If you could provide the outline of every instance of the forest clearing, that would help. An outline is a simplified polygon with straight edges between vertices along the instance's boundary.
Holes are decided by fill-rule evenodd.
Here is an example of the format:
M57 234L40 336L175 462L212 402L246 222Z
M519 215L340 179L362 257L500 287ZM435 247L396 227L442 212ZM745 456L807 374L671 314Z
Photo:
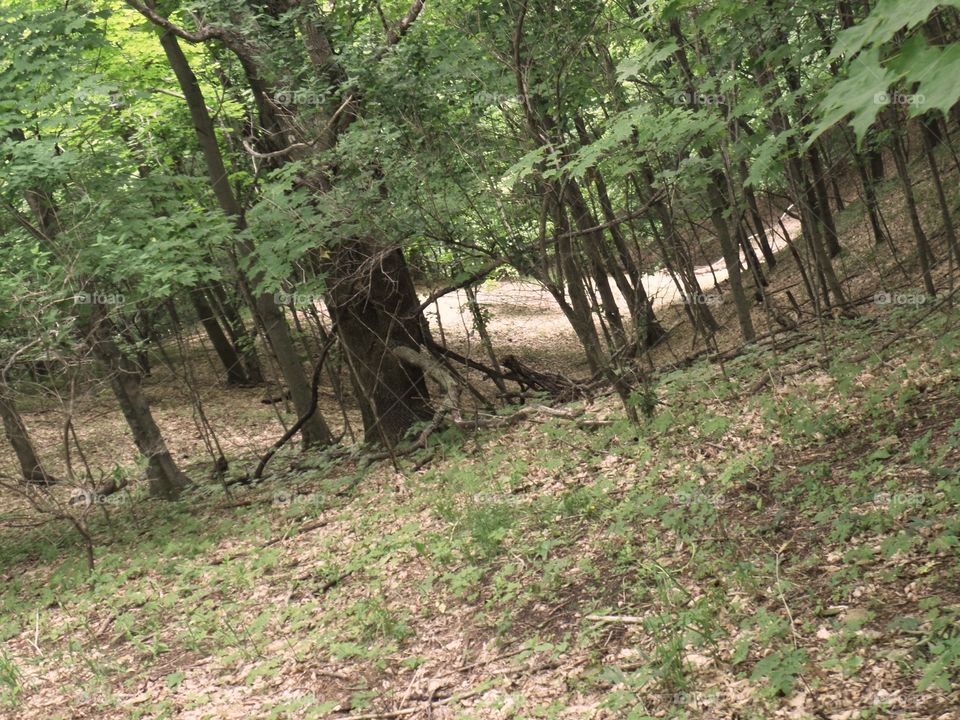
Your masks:
M960 719L960 241L960 2L615 1L243 0L62 2L2 0L0 16L0 555L0 718L14 720L335 720Z

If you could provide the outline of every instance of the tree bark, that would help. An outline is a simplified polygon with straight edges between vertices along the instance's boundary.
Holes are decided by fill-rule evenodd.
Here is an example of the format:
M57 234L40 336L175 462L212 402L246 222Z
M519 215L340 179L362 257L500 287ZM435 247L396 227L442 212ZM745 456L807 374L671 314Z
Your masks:
M229 183L226 169L216 137L214 127L197 80L174 34L168 31L161 34L160 41L184 95L205 160L211 186L224 213L232 219L239 231L245 227L242 209ZM288 325L272 294L256 290L260 279L252 276L251 281L254 304L289 391L297 412L302 416L308 413L311 395L308 379L295 349ZM332 436L321 413L315 412L301 430L304 447L331 444ZM254 248L244 242L242 249L245 255L251 254Z
M935 261L929 242L921 222L907 163L906 155L901 141L899 123L895 109L888 109L887 119L893 131L894 136L891 144L891 150L903 191L908 213L916 242L918 259L925 290L931 296L935 296L936 292L931 273L931 268Z
M10 387L4 382L0 382L0 411L5 435L13 449L20 467L23 480L28 483L37 484L51 484L57 481L44 470L31 441L26 427L19 413Z
M717 173L706 183L712 223L719 239L728 275L729 284L743 338L747 342L751 342L756 338L751 316L751 307L743 286L741 270L739 245L731 235L729 226L723 214L724 198L722 191L722 177Z
M249 383L243 364L236 350L224 333L202 289L195 287L190 289L189 294L196 313L226 371L227 384L232 386L245 385Z
M148 463L147 472L151 496L172 500L178 497L189 481L176 465L167 447L161 432L154 419L141 385L140 375L130 361L121 353L113 338L114 328L101 305L93 305L92 315L86 328L87 334L93 353L106 369L111 387L132 433L136 446Z
M390 351L390 347L405 346L415 349L424 344L427 329L405 259L399 249L381 250L372 243L353 242L341 248L331 258L330 277L326 303L338 332L352 375L363 420L366 441L393 447L414 424L432 418L427 387L421 369L402 362Z

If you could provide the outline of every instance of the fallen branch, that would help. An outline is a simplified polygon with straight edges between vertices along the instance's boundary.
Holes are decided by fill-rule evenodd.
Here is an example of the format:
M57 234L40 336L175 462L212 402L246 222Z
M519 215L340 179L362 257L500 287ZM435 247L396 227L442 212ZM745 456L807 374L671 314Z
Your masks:
M281 536L272 539L261 545L261 548L265 548L270 547L292 537L295 537L326 526L330 521L326 519L321 519L305 523L298 528L294 534L285 533Z
M563 402L582 398L588 395L587 389L588 383L578 382L560 374L538 371L524 364L515 355L507 355L502 360L502 365L510 371L504 375L504 379L516 382L520 385L521 391L531 388L535 390L541 390L548 393L557 400Z

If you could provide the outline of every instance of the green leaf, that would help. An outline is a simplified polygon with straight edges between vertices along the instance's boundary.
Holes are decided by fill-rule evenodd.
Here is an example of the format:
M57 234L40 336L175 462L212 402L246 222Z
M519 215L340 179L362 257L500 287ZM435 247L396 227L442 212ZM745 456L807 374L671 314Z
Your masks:
M921 75L918 79L920 83L917 93L917 102L910 105L910 114L915 116L936 108L946 114L960 99L960 43L953 43L944 50L934 49L937 57Z
M679 46L672 39L659 44L652 44L645 47L642 52L619 63L617 70L618 80L623 81L635 77L640 76L675 53Z
M834 85L820 103L821 119L815 125L812 133L806 144L808 148L823 132L853 113L851 123L858 138L858 143L862 141L869 127L875 120L879 112L889 100L887 91L897 76L882 66L879 59L881 52L877 49L872 49L861 54L851 62L848 77Z
M943 2L936 0L915 0L911 3L900 0L880 0L868 17L863 21L841 32L831 53L832 59L842 56L851 57L867 46L877 46L887 42L903 27L911 28L926 20L932 11L940 5L945 5L960 8L960 0L947 0Z

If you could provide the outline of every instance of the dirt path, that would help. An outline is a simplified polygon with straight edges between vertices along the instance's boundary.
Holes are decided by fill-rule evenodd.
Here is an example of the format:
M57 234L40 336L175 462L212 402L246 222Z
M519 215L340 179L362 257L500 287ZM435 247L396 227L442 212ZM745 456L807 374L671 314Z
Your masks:
M511 353L537 362L540 366L553 366L571 372L584 372L586 367L581 348L572 328L551 294L540 283L518 280L486 282L477 289L478 302L489 314L488 329L497 351L501 355ZM482 351L467 306L467 296L462 290L443 297L427 311L427 317L437 335L466 349L475 357L480 357ZM644 276L642 285L657 311L682 303L682 294L667 270L662 269ZM728 279L728 272L723 257L694 269L703 294L709 294L720 302L718 294L709 292ZM766 230L775 254L788 245L778 224ZM792 239L799 236L801 226L799 221L785 214L780 218ZM627 303L611 278L611 286L622 313L627 311ZM756 236L750 237L759 256ZM745 253L741 252L741 260L746 263Z

